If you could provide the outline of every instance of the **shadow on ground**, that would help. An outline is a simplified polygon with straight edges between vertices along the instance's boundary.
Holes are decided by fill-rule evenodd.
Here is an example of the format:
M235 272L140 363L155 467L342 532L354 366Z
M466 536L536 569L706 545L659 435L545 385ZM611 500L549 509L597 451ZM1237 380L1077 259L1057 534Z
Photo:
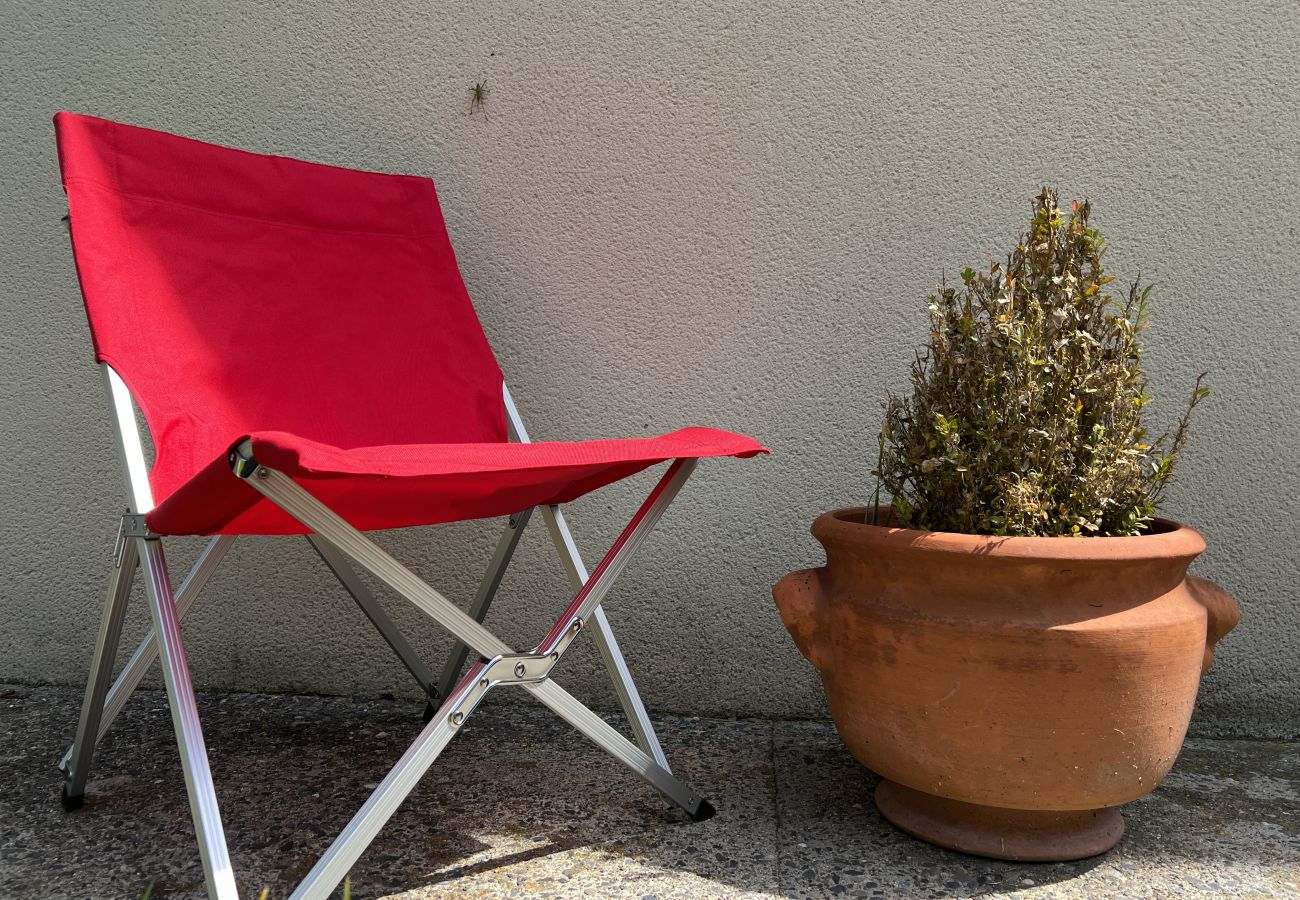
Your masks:
M1038 897L1294 896L1300 892L1300 745L1255 742L1193 740L1163 788L1125 810L1129 833L1116 851L1094 860L1052 866L999 863L938 850L899 833L882 820L870 800L876 779L846 755L830 725L663 717L660 733L677 772L718 806L718 817L697 825L670 809L653 791L547 712L514 705L478 711L353 869L354 896L847 897ZM84 809L68 815L58 806L59 774L54 767L75 724L80 692L69 688L0 688L0 895L7 897L138 897L152 880L155 898L204 896L181 775L164 698L154 691L136 697L98 752ZM420 706L398 701L237 695L200 699L227 834L243 895L287 896L419 730Z

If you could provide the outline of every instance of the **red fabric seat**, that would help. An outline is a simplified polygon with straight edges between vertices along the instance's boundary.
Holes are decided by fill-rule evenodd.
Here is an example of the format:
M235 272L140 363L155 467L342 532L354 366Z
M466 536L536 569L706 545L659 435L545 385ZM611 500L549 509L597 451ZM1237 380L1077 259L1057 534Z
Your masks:
M86 116L58 113L55 121L75 254L97 360L110 366L125 380L146 418L157 452L149 477L155 504L146 520L160 534L299 533L305 529L232 474L230 447L251 436L258 462L287 472L358 529L381 529L502 515L540 504L562 503L671 457L752 456L765 450L749 437L697 427L650 439L525 445L507 444L502 375L462 282L431 180L371 173L240 151Z
M715 429L689 428L652 438L574 442L400 445L342 449L284 433L268 432L251 435L255 461L291 475L353 526L363 530L446 522L510 514L532 506L564 503L665 460L684 457L752 456L764 449L749 437ZM298 534L305 528L233 474L227 455L221 455L146 516L151 529L162 534Z

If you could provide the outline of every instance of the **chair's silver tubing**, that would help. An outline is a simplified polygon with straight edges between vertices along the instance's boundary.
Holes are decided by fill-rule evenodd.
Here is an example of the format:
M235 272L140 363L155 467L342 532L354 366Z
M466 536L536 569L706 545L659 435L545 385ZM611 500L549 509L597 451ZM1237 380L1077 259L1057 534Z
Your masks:
M123 473L129 499L129 512L142 515L148 513L153 507L152 491L148 477L149 468L144 455L143 446L136 422L132 397L128 386L110 365L102 364L102 370L110 406L113 411L118 448L123 465Z
M410 601L484 658L510 653L511 648L381 548L368 539L289 477L277 471L259 465L246 481L288 513L345 554L350 560L370 572Z
M602 607L598 606L593 613L594 628L592 635L599 653L610 676L617 696L627 718L638 745L666 771L671 770L644 705ZM581 589L590 577L562 513L558 505L543 508L543 514L562 563L576 589Z
M141 552L151 615L158 640L163 673L180 754L208 892L213 900L236 900L237 891L222 825L197 709L178 615L160 540L156 538L134 538Z
M638 746L649 755L666 771L671 772L671 768L658 739L647 710L643 703L602 606L598 606L592 616L595 626L591 633L599 653L610 676L617 696L626 716Z
M90 671L74 742L65 756L61 768L66 764L67 779L63 787L62 801L65 809L75 809L81 805L96 743L101 733L101 720L130 593L137 561L137 549L134 541L126 538L120 523L104 608L93 653Z
M467 613L477 622L482 623L499 588L505 572L513 556L532 513L531 508L511 516L499 540ZM449 655L437 687L438 696L444 699L455 684L468 655L469 648L458 640Z
M593 635L597 648L610 675L618 698L639 746L656 760L665 771L670 771L666 757L660 745L647 712L624 660L612 630L602 608L598 606L593 616L596 626ZM588 581L588 573L559 506L550 506L542 510L560 559L577 591ZM507 415L508 428L513 439L522 443L531 442L526 428L507 386L503 384L503 399Z
M545 639L539 644L537 653L550 654L564 639L572 623L578 619L585 625L633 556L651 532L696 466L697 459L680 458L675 460L577 593L563 615L558 619Z
M290 900L324 900L344 878L360 856L462 726L473 704L461 710L462 717L453 724L452 711L470 695L485 666L481 662L475 664L458 684L419 735L291 895Z
M513 652L510 647L366 537L284 473L258 465L247 480L256 489L347 556L416 605L486 660ZM585 624L687 479L697 460L680 458L671 465L543 641L535 652L546 655L567 644L566 638L575 619ZM237 452L247 460L252 448L246 444Z
M523 687L603 749L651 784L672 802L698 820L713 815L713 807L600 717L578 701L551 679L537 683L524 683Z
M97 739L102 739L140 683L158 654L157 634L151 627L108 692L99 724ZM234 535L219 535L210 540L176 592L175 604L178 618L183 619L235 541ZM65 754L60 764L61 769L68 772L76 743ZM134 546L131 552L135 559Z
M389 645L395 652L428 697L434 686L434 677L432 671L423 661L370 591L347 562L346 557L328 542L313 535L307 535L308 541Z
M485 659L512 654L511 648L407 569L286 475L257 465L248 478L250 484L349 558L411 601ZM367 846L486 692L478 679L485 666L480 663L472 667L414 743L292 896L301 900L327 897ZM539 647L541 653L561 655L578 628L572 627L589 619L638 546L644 541L692 470L695 460L675 460ZM550 680L519 684L697 819L709 816L714 809L647 754ZM236 452L247 462L252 448L246 444Z

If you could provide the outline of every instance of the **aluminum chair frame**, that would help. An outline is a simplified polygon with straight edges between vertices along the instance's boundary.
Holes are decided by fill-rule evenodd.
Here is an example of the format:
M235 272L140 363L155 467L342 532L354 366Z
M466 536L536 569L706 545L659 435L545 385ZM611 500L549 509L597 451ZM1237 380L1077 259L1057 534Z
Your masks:
M468 612L461 610L286 475L257 463L247 442L231 454L232 471L311 530L309 542L416 679L429 701L423 730L292 894L294 899L327 898L486 695L501 685L522 687L699 822L716 810L673 775L600 603L690 475L697 460L675 459L593 572L589 574L558 505L540 509L576 594L544 638L528 652L518 653L481 624L533 511L525 508L509 518ZM63 804L70 810L82 804L94 748L154 661L160 658L208 893L212 898L235 898L237 892L197 709L180 622L234 543L234 535L216 536L209 541L178 590L173 591L160 536L149 531L144 516L153 506L147 467L130 392L115 370L102 366L127 486L128 508L120 523L107 595L75 738L59 766L65 773ZM550 674L573 640L590 630L635 738L635 744L553 681ZM457 639L441 675L436 678L357 575L353 565L369 572L435 620ZM136 565L143 570L152 627L114 682L111 677ZM502 386L511 439L527 443L528 436L509 391ZM458 676L471 650L478 658L463 676Z

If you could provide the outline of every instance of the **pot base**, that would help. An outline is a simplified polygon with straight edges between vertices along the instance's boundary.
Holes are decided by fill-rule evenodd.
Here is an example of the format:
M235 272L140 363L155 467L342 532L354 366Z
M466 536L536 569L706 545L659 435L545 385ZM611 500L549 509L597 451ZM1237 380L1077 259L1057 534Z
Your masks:
M875 804L887 820L906 833L935 845L973 855L1005 860L1036 862L1050 862L1082 859L1103 853L1117 844L1124 832L1124 823L1117 807L1081 811L1019 810L984 806L943 798L882 780L875 792Z

